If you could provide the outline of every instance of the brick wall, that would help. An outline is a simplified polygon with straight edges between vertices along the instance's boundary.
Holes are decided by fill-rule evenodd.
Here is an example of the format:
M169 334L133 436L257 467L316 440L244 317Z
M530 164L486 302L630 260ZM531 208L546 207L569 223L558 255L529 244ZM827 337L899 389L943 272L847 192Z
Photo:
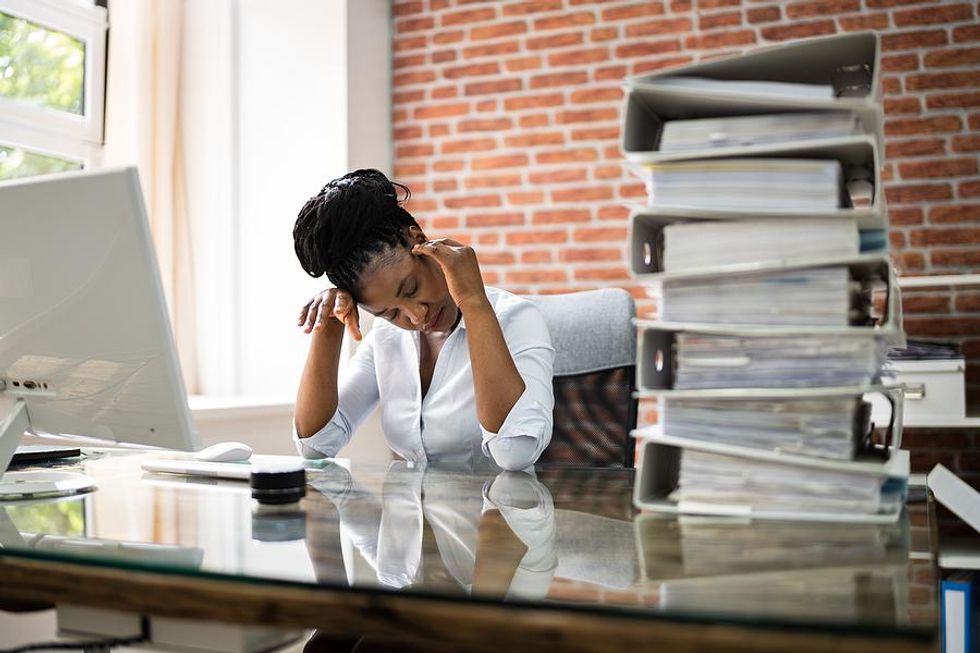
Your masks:
M644 187L624 169L620 146L621 80L656 69L739 52L780 41L852 30L877 29L882 35L886 122L885 178L896 264L907 274L948 274L980 271L980 43L980 24L975 3L896 0L749 1L729 0L671 0L644 2L549 0L497 2L456 0L395 0L394 103L395 175L415 193L410 208L431 235L450 237L475 245L488 283L523 293L545 293L608 286L630 288L644 313L653 310L652 302L631 282L627 269L627 211L620 203L645 198ZM911 291L905 301L907 333L960 341L970 360L971 398L980 402L980 289ZM915 466L922 470L939 460L972 475L971 480L980 487L980 462L969 450L980 451L980 430L961 431L947 439L918 435Z

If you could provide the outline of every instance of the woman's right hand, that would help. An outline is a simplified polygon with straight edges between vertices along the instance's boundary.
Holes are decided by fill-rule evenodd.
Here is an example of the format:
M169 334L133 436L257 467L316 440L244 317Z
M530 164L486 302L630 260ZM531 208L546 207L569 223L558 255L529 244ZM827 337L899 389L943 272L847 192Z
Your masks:
M335 288L330 288L319 293L302 307L298 321L298 326L304 326L304 332L308 333L322 328L325 321L335 320L346 327L352 338L356 340L361 340L362 336L359 326L359 316L356 303L352 296L345 291Z

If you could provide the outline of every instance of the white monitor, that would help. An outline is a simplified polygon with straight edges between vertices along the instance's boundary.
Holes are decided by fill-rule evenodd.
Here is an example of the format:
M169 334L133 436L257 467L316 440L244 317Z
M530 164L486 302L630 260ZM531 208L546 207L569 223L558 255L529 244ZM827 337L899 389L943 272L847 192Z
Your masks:
M201 448L193 428L136 169L127 168L69 173L0 183L0 473L4 473L24 432L93 437L104 440L186 450Z

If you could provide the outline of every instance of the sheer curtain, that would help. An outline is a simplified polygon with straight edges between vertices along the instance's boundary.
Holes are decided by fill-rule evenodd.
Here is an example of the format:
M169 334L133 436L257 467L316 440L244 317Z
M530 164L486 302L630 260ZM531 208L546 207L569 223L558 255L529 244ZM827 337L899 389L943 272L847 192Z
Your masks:
M134 165L138 166L163 284L187 391L192 394L198 391L197 347L190 219L187 209L184 160L182 143L185 106L181 97L181 81L190 63L184 55L185 0L124 0L109 2L109 36L104 165Z

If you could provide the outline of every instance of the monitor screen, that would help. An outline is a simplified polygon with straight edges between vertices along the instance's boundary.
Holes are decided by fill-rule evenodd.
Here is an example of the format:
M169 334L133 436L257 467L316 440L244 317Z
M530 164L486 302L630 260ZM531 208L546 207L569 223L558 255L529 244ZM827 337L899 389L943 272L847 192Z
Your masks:
M29 429L37 433L86 436L110 441L188 450L200 449L191 420L136 169L132 168L69 173L0 183L0 424L10 406L26 408ZM0 461L0 472L4 471L7 461Z

